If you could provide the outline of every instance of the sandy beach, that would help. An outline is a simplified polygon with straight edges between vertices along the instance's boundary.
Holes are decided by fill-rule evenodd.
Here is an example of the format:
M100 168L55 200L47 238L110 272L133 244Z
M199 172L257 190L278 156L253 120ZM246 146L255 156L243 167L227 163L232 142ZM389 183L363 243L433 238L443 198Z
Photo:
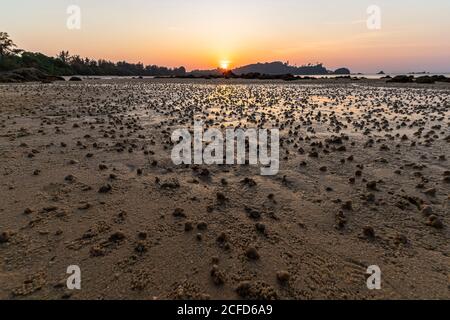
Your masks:
M450 279L450 84L387 84L382 80L313 80L296 82L236 80L125 79L0 85L0 299L373 299L450 299ZM174 165L171 159L171 134L176 128L191 127L194 118L203 120L208 127L278 128L280 132L280 167L277 176L260 176L258 167L247 165ZM66 287L68 265L79 265L82 273L82 290L69 291ZM378 265L382 272L382 290L368 290L366 269L371 265Z

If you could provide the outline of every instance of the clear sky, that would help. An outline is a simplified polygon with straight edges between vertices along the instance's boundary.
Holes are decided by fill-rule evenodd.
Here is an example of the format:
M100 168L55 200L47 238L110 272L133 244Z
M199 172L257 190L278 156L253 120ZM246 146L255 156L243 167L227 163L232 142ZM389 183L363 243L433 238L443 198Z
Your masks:
M310 62L322 62L331 69L347 65L353 72L406 72L413 71L450 72L450 0L221 0L1 0L0 11L0 31L6 31L20 47L29 51L39 51L53 56L63 49L82 56L170 66L183 65L189 69L198 68L209 69L217 67L222 60L229 60L234 67L250 63L279 60L301 65ZM69 30L66 26L67 15L66 10L71 3L81 7L81 30ZM366 25L368 5L377 4L381 9L381 30L369 30Z

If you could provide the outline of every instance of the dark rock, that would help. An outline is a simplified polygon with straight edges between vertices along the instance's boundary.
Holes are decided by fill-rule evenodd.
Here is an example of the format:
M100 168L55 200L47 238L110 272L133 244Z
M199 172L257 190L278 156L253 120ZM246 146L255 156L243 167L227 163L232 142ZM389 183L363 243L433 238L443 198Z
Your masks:
M433 215L432 214L429 218L428 222L426 224L429 226L433 227L437 229L442 229L444 226L442 222L437 216Z
M260 256L256 248L252 246L251 246L247 248L245 252L246 257L252 260L257 260L261 257Z
M202 221L203 222L199 222L197 225L197 228L198 230L202 230L203 231L207 229L207 223Z
M363 235L368 238L373 239L371 238L375 238L375 233L374 229L370 226L365 226L363 229Z
M118 231L114 233L109 237L109 241L114 242L119 242L125 239L126 237L124 233L120 231Z
M215 285L223 285L225 282L225 274L221 271L220 271L218 266L215 263L215 266L214 264L210 273L212 278Z
M191 221L187 221L186 223L185 221L184 230L187 232L191 231L192 229L193 231L193 226Z
M11 237L11 233L8 231L2 231L4 232L0 232L0 243L5 243L9 241Z
M279 282L283 283L283 284L288 282L290 279L290 273L288 271L282 270L277 272L277 278Z
M178 217L184 217L182 218L186 217L186 215L184 211L184 209L180 208L176 208L173 212L173 216Z
M112 186L110 184L106 184L106 185L100 187L99 191L97 192L102 193L107 193L111 191L112 190Z

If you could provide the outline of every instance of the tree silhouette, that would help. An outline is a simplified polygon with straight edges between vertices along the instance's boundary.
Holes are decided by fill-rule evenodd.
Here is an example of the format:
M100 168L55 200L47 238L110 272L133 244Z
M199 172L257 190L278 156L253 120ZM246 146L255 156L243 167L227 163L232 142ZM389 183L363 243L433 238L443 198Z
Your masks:
M4 32L0 32L0 58L2 58L8 55L16 55L22 52L24 50L16 49L17 47L15 43L10 39L8 33Z
M64 51L64 50L60 52L57 56L57 58L61 60L62 62L67 63L69 61L70 57L69 51Z
M168 76L185 75L187 70L183 67L175 68L169 68L161 66L151 65L146 66L142 63L130 63L125 61L113 62L102 59L96 60L88 58L84 58L78 55L70 55L68 51L61 51L54 57L50 57L38 52L28 52L18 49L14 42L10 38L7 32L0 32L0 71L8 71L23 68L35 68L52 75L84 75L89 76L93 75L136 76Z

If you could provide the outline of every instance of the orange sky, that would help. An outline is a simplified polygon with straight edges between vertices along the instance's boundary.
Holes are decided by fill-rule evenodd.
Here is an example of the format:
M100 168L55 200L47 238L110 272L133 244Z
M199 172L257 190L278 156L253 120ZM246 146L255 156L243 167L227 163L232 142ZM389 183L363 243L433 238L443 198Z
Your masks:
M204 0L166 0L162 1L142 0L39 0L15 0L2 4L0 15L0 30L8 32L19 46L27 50L54 55L62 49L88 57L172 66L183 65L189 69L217 67L222 60L231 61L231 66L235 67L249 63L279 60L300 65L311 62L322 62L330 69L346 66L354 72L375 72L382 70L389 72L427 71L450 72L450 0L407 1L377 0L382 12L382 26L380 30L369 30L366 25L367 14L366 9L374 1L358 0L318 0L314 2L298 0L230 0L226 1ZM68 30L66 26L67 15L66 10L69 4L79 5L81 12L81 30Z

